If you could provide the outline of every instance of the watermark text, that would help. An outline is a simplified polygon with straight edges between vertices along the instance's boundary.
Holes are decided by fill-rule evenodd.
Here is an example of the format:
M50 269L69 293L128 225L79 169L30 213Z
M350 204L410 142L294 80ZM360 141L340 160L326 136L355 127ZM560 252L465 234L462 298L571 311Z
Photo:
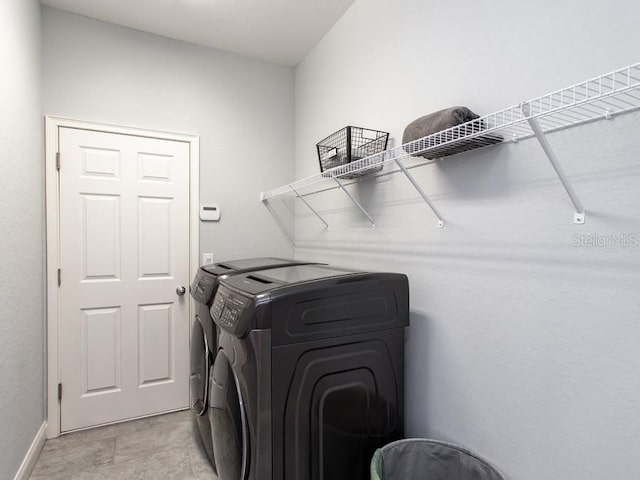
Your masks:
M572 237L572 245L576 247L605 248L611 249L620 248L631 248L640 247L640 233L612 234L604 234L592 233L590 234L574 234Z

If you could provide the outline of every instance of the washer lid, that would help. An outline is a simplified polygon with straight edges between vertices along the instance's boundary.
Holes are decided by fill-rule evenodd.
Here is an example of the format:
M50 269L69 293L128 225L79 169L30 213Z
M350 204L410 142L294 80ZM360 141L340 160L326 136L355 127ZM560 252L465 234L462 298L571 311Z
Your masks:
M256 271L239 275L235 275L224 279L224 283L251 294L256 294L294 284L304 283L329 278L359 274L364 273L344 269L331 267L323 265L311 265L307 264L268 269Z
M302 263L294 260L274 257L259 257L261 258L238 259L211 265L207 265L200 267L205 271L214 275L220 275L245 271L274 267L278 266Z
M266 278L280 283L283 285L306 282L325 278L361 273L346 269L317 265L301 265L297 266L291 266L266 270L262 270L256 273L257 276Z

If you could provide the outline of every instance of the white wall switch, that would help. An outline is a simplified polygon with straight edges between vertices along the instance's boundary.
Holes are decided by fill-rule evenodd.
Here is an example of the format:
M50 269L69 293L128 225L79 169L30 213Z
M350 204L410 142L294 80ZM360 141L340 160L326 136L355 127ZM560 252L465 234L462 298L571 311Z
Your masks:
M207 265L215 263L214 262L214 254L212 253L203 253L202 258L203 265Z

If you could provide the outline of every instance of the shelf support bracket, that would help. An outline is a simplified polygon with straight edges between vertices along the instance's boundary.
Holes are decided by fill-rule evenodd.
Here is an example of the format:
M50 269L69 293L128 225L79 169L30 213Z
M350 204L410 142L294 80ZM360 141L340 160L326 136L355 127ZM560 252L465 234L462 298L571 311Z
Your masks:
M585 224L585 211L568 178L562 168L541 127L535 118L530 117L530 107L529 103L523 103L521 106L522 111L526 118L534 134L555 171L575 208L574 219L575 224Z
M326 229L328 230L329 229L329 225L327 223L321 216L309 203L303 196L301 196L293 186L290 186L290 188L296 196L299 199L303 202L320 221L324 224Z
M399 158L394 158L394 161L410 182L430 208L438 220L437 224L439 229L444 227L444 221L442 217L437 209L417 182L401 161Z
M345 188L343 184L337 177L333 177L338 185L345 193L356 206L368 219L371 225L371 227L375 227L375 222L374 220L352 194Z

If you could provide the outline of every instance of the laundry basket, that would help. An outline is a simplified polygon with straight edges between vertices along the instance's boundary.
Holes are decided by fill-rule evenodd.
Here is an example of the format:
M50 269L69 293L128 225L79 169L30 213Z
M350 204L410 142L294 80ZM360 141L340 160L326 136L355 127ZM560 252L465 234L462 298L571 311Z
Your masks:
M375 451L371 464L371 480L505 480L507 478L486 461L470 451L457 445L430 439L406 439L391 443Z
M316 144L320 168L324 176L330 177L335 175L345 179L352 179L372 174L381 170L384 157L383 153L387 146L389 133L355 126L347 126L325 138ZM351 163L367 158L355 168ZM337 167L344 167L334 171L326 172Z

